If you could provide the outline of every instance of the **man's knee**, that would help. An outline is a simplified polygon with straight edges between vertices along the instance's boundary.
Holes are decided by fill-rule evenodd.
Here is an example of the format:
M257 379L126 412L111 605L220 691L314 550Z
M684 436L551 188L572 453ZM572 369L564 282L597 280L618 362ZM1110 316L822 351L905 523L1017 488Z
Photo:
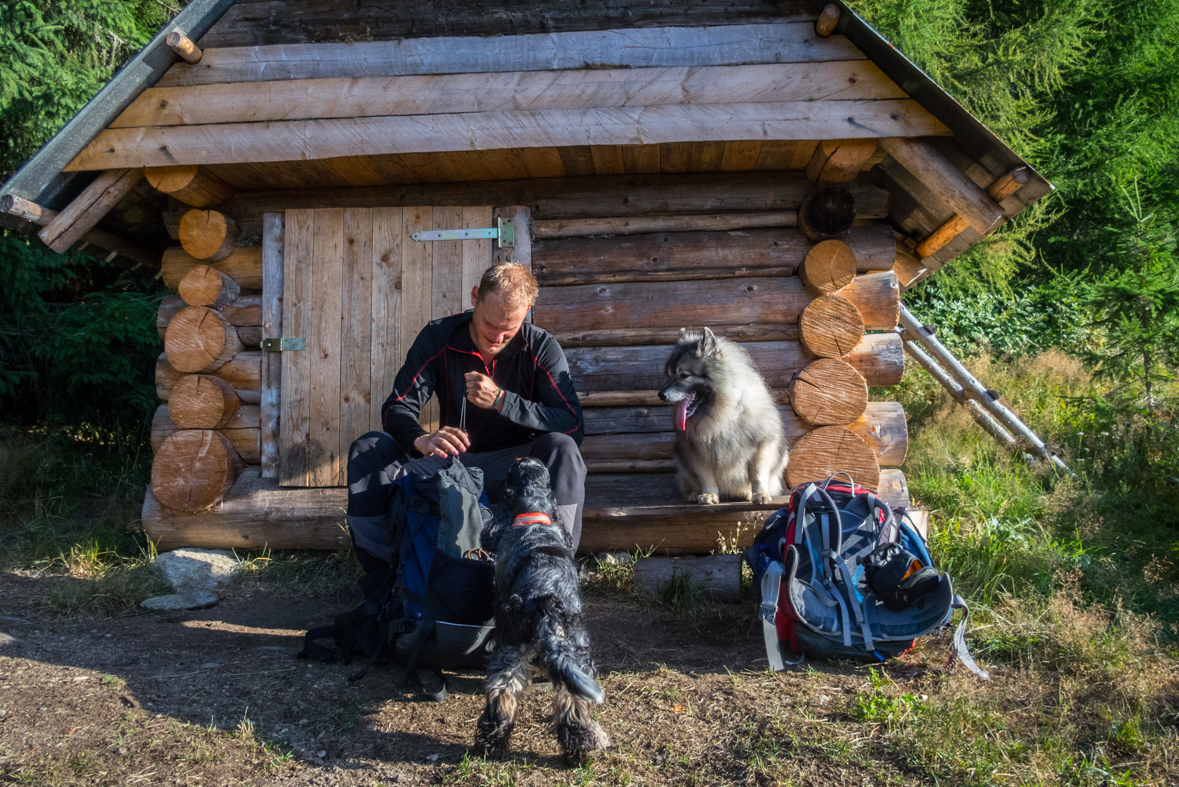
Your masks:
M576 441L568 435L557 433L547 433L534 442L530 455L550 463L559 462L567 464L581 475L585 476L585 466Z
M396 469L407 460L403 450L389 434L379 431L371 431L360 437L351 444L347 466L347 480L349 491L350 509L353 505L355 496L365 493L368 489L386 486L396 473Z
M363 456L365 461L393 454L396 444L391 435L385 432L373 430L367 433L353 441L350 447L348 458L349 464Z

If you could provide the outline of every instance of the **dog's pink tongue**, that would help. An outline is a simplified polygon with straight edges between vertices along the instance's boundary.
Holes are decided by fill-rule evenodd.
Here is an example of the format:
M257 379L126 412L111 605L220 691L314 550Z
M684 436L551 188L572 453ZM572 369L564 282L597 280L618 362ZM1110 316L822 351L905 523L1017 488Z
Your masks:
M686 421L690 402L690 398L685 398L678 403L677 410L677 426L678 430L683 431L686 429Z

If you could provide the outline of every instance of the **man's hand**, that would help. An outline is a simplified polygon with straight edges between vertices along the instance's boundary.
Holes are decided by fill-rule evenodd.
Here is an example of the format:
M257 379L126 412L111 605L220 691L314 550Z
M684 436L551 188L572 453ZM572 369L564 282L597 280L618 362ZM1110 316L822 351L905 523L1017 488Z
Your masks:
M431 434L422 435L414 440L414 447L425 456L435 455L443 458L465 452L471 445L468 436L465 432L453 427L446 426Z
M498 412L502 405L503 397L500 387L489 377L476 372L464 374L465 377L468 401L483 409L489 409L494 406Z

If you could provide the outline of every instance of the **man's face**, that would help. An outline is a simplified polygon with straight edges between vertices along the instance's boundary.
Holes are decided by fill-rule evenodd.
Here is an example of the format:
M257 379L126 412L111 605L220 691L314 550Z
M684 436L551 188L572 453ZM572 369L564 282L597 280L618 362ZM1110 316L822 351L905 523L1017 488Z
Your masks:
M473 315L471 324L472 336L478 350L486 362L490 362L518 333L529 309L526 305L512 311L503 297L498 293L490 293L481 300L478 297L478 287L472 290Z

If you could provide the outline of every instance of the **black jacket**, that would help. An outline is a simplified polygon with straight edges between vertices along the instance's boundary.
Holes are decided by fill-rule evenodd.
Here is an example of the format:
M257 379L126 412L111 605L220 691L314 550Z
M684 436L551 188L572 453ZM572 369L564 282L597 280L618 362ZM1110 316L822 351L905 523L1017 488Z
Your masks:
M412 456L414 440L426 432L418 423L419 414L433 392L439 397L441 426L460 426L460 407L466 392L465 374L474 371L490 376L504 391L500 413L466 403L466 425L473 453L518 446L551 432L567 433L580 444L584 433L582 412L564 354L552 335L526 321L519 332L488 366L476 348L468 330L472 315L470 311L430 322L417 336L395 380L394 389L382 407L383 427Z

